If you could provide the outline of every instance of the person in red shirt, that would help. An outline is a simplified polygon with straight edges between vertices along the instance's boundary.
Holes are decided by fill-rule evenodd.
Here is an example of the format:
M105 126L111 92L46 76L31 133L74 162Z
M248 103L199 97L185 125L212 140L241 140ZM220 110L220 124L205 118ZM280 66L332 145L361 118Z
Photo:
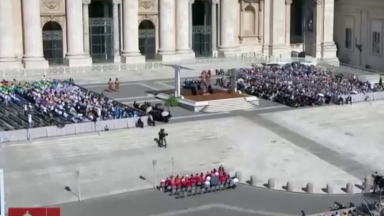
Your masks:
M226 178L226 177L225 173L222 173L219 177L221 184L225 184Z
M191 180L190 179L186 179L185 184L186 182L186 187L188 188L192 186Z
M181 187L184 188L186 187L186 182L184 178L182 178L181 181Z
M191 186L196 185L196 179L197 181L196 177L192 177L194 178L191 178L191 183L193 185Z
M180 184L180 179L178 175L177 175L174 182L175 182L175 186L178 187L182 186Z

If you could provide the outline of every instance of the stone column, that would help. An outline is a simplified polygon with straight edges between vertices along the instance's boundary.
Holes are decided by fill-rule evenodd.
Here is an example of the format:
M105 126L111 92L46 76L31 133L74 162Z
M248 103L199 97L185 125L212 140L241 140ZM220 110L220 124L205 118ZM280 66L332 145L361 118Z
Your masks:
M82 1L76 0L66 0L67 34L67 46L68 48L65 61L66 64L71 67L74 66L87 66L92 65L92 59L88 56L84 52L83 18Z
M85 54L89 56L90 54L90 46L89 23L89 8L90 0L83 0L83 28L84 36L83 34L84 42L84 50Z
M323 60L333 65L338 65L340 64L338 59L336 55L337 51L336 45L334 41L334 3L335 0L324 0L323 14L323 23L326 24L326 28L323 29L323 41L324 39L322 46L323 56Z
M189 16L189 45L191 50L193 50L193 13L192 6L194 2L194 0L189 0L189 8L188 12Z
M40 15L40 2L33 0L22 0L23 16L23 21L24 45L24 49L23 64L26 69L49 68L48 61L44 59L43 50L42 35Z
M15 34L13 14L13 0L0 0L0 24L1 22L0 29L0 69L6 69L21 68L21 63L17 60L16 55L15 48Z
M113 1L113 38L114 44L113 42L114 50L114 62L119 62L121 61L120 54L120 42L119 33L120 35L119 26L119 6L120 2L118 0L114 0L116 1Z
M290 56L290 49L286 43L286 36L285 32L286 28L285 1L281 0L280 1L270 0L270 8L273 12L270 16L270 37L269 54L273 56L273 59L286 61ZM268 24L265 24L265 28L266 26Z
M139 42L139 33L138 28L139 24L138 17L138 13L139 9L138 0L133 1L131 0L123 0L123 17L124 45L124 49L122 53L122 63L145 63L145 57L140 54L138 40Z
M189 27L191 24L189 21L189 13L186 13L186 11L189 11L189 0L176 0L176 50L177 54L181 54L183 55L192 53L192 51L189 46L189 31L190 31ZM193 56L191 55L190 57L194 57L194 54Z
M264 0L260 0L259 3L259 12L258 23L259 21L258 28L259 28L258 31L259 42L261 42L263 40L264 32Z
M239 21L238 12L238 2L233 0L221 0L220 9L221 7L221 24L220 22L221 28L221 40L220 54L223 56L231 56L238 55L239 45L237 41L238 35L236 35L237 30L234 28L238 26Z
M217 50L218 46L217 39L217 6L219 2L219 0L212 0L212 4L211 9L212 10L211 14L212 22L211 20L212 32L212 54L214 57L218 55Z
M312 56L316 58L322 58L321 46L322 42L323 28L322 24L323 20L322 8L323 0L313 0L314 13L313 16L313 37L312 52Z
M160 48L158 54L159 54L159 58L163 61L170 61L175 60L175 38L176 40L175 31L175 0L159 0L160 6Z
M263 19L263 38L262 42L263 44L262 48L263 54L266 56L270 56L272 53L270 51L269 47L271 43L271 34L270 36L271 30L271 18L270 13L268 13L271 9L271 0L264 0L262 1L263 5L263 10L265 11Z
M285 37L285 41L288 46L290 46L290 36L291 20L291 8L292 0L286 0L285 3L285 32L286 36Z

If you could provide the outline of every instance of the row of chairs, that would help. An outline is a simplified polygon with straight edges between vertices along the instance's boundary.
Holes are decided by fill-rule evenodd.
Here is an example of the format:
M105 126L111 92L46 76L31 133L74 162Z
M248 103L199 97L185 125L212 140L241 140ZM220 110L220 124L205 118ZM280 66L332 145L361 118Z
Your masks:
M233 181L229 181L224 184L219 183L219 184L213 186L199 185L194 185L190 187L184 187L168 186L165 192L168 192L170 196L175 196L175 198L182 198L191 196L204 194L213 192L226 190L231 189L235 189L236 187L236 183L235 185Z
M29 103L23 100L18 101L20 102L11 102L7 104L3 103L0 104L0 108L3 112L0 112L0 126L4 131L14 130L25 129L29 128L29 124L28 117L25 113L24 109L24 105ZM67 123L61 119L57 117L50 119L50 118L36 109L32 114L32 127L43 127L51 125L55 125L65 123Z

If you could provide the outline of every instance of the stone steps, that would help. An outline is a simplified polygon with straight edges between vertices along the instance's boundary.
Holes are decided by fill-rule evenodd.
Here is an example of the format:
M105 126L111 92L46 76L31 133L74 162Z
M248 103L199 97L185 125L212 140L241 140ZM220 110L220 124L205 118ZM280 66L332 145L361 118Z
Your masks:
M209 101L209 105L200 112L210 113L223 112L239 110L250 110L254 109L258 106L258 102L256 101L249 101L251 102L246 101L246 99L242 97L242 98L227 99L221 100Z

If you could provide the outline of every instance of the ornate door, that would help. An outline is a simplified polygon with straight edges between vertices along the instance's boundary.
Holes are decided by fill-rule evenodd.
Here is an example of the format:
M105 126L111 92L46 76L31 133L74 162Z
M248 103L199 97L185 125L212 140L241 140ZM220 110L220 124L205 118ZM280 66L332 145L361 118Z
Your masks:
M153 59L155 58L156 50L156 42L155 27L152 22L148 20L145 20L139 24L139 49L141 54L147 58L145 59Z
M105 62L109 62L113 61L113 18L89 18L90 38L90 54L92 58L95 63Z
M212 34L211 30L211 26L193 26L193 32L192 43L193 43L192 47L197 57L198 56L211 56L212 50L212 39L211 34Z
M49 61L50 64L62 64L63 62L63 33L59 24L55 22L49 22L44 25L42 33L43 35L43 48L44 58Z

